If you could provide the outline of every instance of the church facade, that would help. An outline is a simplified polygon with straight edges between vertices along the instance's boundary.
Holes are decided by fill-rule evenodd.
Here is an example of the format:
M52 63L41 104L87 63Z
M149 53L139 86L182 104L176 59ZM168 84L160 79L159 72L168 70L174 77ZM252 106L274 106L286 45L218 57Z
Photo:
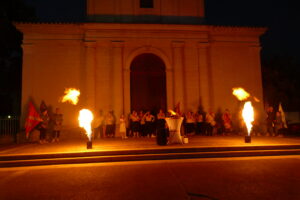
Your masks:
M200 105L205 111L213 111L229 109L234 111L238 103L236 99L232 94L232 87L242 87L262 101L262 85L260 59L260 46L259 37L265 32L265 28L212 26L203 24L204 17L204 0L118 0L114 1L100 0L87 0L87 23L17 23L17 28L24 34L23 43L22 116L26 116L28 103L31 99L38 105L43 100L54 109L59 106L64 114L66 127L73 127L77 126L78 111L83 108L88 108L95 112L101 109L105 112L113 110L117 118L123 113L128 114L132 109L156 110L160 108L166 109L172 109L179 103L182 112L191 111L196 112ZM65 88L76 88L80 90L81 94L79 102L76 106L58 101L63 95ZM257 103L258 110L262 109L262 103Z

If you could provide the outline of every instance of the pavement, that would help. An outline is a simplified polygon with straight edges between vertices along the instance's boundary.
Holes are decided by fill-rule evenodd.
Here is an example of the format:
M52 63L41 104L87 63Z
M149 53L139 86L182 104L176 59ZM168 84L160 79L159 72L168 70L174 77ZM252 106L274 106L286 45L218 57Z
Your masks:
M94 140L92 149L87 149L87 139L66 139L59 142L42 144L32 143L19 144L4 146L0 147L0 167L32 166L37 165L69 164L129 161L156 160L181 159L202 158L233 157L262 156L300 155L300 137L270 137L260 136L252 137L251 143L245 143L245 136L190 136L188 144L174 144L163 146L156 145L156 138L130 138L126 139L116 138L106 138Z
M0 147L0 155L29 154L61 153L90 152L116 151L127 150L135 150L158 149L170 149L177 148L182 149L188 148L221 147L254 147L288 145L300 145L300 137L278 137L256 136L251 137L251 143L245 143L244 136L189 136L189 140L187 144L174 144L163 146L156 145L156 138L130 138L126 139L116 138L105 138L93 140L93 144L92 149L87 149L87 139L64 139L59 142L42 144L36 143L29 143L8 145Z

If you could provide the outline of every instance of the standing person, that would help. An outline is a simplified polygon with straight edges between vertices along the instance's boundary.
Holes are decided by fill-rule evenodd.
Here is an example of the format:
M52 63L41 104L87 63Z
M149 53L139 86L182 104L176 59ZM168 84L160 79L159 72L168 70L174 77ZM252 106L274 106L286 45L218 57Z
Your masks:
M195 116L196 124L196 134L203 135L204 133L204 120L203 113L202 113L199 111L198 110L196 117Z
M138 137L139 133L139 123L140 119L136 111L134 110L133 110L131 115L130 118L132 121L132 133L133 137Z
M206 121L207 125L206 129L207 133L208 136L212 136L213 135L213 131L214 127L216 124L215 118L215 114L214 112L210 112L206 114Z
M48 128L49 122L49 118L47 109L46 109L42 111L41 117L41 121L39 125L40 136L40 140L39 143L42 144L46 143L46 135Z
M131 118L131 114L130 112L127 116L128 125L127 126L127 136L129 137L133 137L133 134L132 129L133 123Z
M280 131L283 127L283 122L281 114L281 112L277 111L276 114L274 124L274 132L275 132L274 136L279 136Z
M159 145L166 145L167 143L167 132L166 127L165 114L162 109L160 109L158 114L157 115L156 128L157 138L156 138L158 146Z
M224 130L223 135L224 133L226 134L230 133L232 130L232 117L228 109L225 109L225 111L222 116L222 118Z
M102 138L103 136L103 130L104 122L104 118L102 110L100 110L99 113L99 115L95 117L95 118L92 123L93 127L93 131L94 139L97 139L99 135L99 138Z
M148 137L154 136L154 124L155 118L150 112L149 110L145 115L145 119L146 129Z
M140 123L139 130L140 134L142 137L146 136L146 128L145 119L145 115L143 111L140 111L139 114Z
M185 126L186 134L194 134L195 130L195 119L193 113L190 111L189 111L186 116L186 120L185 122L186 128Z
M59 142L59 139L62 126L63 119L63 115L60 113L60 109L58 108L57 107L54 116L53 114L53 119L52 119L54 124L53 131L53 135L52 142Z
M126 139L127 138L126 133L126 121L125 116L123 113L120 117L119 122L120 125L119 130L120 134L122 138L122 139Z
M106 137L114 137L115 135L115 129L114 131L115 125L115 121L112 111L108 112L108 113L105 119L106 131Z
M269 106L267 110L267 117L266 121L267 127L267 135L271 135L271 137L274 133L274 127L275 115L274 108L271 106Z

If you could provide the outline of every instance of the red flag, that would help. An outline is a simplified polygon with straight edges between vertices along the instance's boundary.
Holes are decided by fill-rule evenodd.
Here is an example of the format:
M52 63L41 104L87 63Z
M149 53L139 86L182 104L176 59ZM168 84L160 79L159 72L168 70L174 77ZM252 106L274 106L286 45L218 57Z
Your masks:
M34 129L41 121L40 115L39 115L34 106L31 101L29 104L28 110L28 114L25 125L26 138L30 137L29 136L30 131Z

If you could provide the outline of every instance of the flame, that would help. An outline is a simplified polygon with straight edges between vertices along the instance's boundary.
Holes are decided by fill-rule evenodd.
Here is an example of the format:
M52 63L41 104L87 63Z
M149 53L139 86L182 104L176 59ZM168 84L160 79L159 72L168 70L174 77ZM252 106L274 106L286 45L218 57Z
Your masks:
M233 90L232 94L235 96L241 101L246 100L249 96L250 98L250 94L247 92L242 88L233 88Z
M88 137L89 141L91 141L91 136L92 132L91 127L91 123L93 120L93 114L90 110L86 109L81 109L83 110L80 110L78 119L79 121L79 126L85 129L86 133Z
M63 97L61 101L63 102L67 102L67 101L73 104L74 105L76 105L78 103L78 99L80 94L80 91L76 89L72 88L68 88L70 89L65 89L65 93L64 91L65 95Z
M247 101L244 105L243 112L242 110L242 115L248 131L248 134L249 136L252 128L252 123L254 120L254 111L252 106L251 101Z
M260 102L260 100L258 98L254 96L253 98L255 102Z
M168 111L171 115L172 116L176 116L178 114L176 112L170 109Z

